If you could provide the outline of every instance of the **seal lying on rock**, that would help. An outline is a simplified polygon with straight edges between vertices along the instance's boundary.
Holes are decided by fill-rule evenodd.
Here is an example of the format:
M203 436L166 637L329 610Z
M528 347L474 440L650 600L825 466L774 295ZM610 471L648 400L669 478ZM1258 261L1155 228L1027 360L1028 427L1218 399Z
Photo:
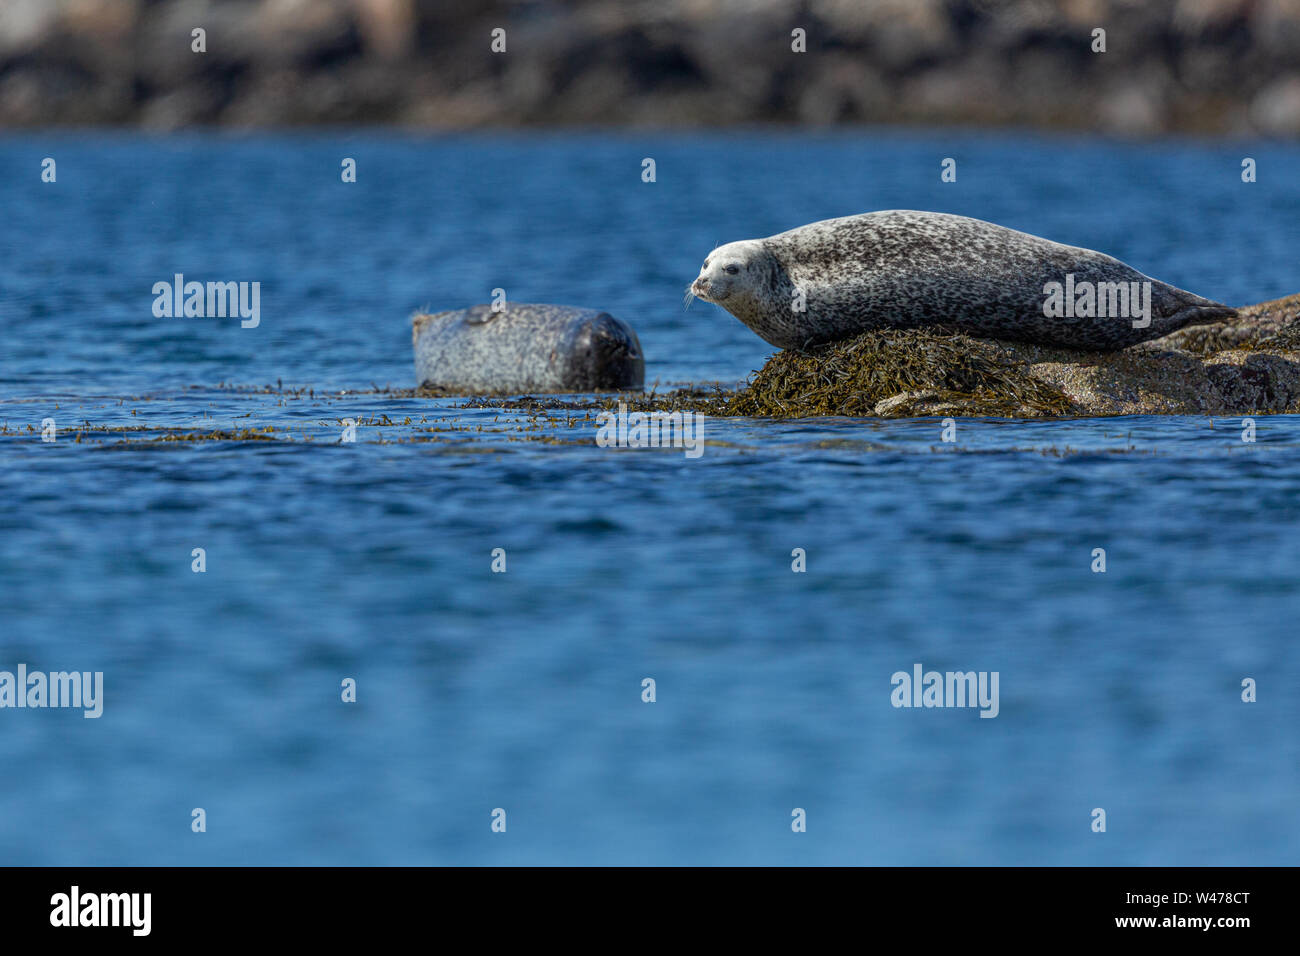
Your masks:
M709 256L688 293L724 307L769 343L782 348L799 348L881 328L944 328L977 336L1091 350L1115 350L1164 335L1188 325L1221 321L1236 314L1234 309L1155 280L1112 257L1087 249L1064 245L984 221L943 213L891 210L817 222L763 239L737 241L718 247Z
M602 311L554 305L509 303L496 312L487 304L461 310L413 316L413 338L417 386L459 393L586 392L643 388L644 358L636 333L625 323Z

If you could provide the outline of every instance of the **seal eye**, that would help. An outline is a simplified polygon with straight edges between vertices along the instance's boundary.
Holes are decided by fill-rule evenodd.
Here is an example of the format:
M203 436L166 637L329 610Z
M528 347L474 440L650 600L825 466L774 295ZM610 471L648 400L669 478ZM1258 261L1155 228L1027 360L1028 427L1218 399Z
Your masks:
M740 271L738 266L734 265L727 265L724 270L727 274L736 275Z

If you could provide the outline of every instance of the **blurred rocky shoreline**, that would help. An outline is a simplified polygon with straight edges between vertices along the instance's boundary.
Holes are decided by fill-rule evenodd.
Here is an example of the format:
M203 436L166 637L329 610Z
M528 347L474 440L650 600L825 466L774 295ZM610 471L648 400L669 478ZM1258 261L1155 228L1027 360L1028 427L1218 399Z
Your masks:
M127 125L166 130L193 125L263 127L320 124L383 124L432 129L533 126L719 127L770 123L812 125L896 123L1039 127L1134 135L1186 132L1220 135L1300 135L1300 0L687 0L481 0L0 0L0 127ZM1106 52L1094 52L1093 30L1105 29ZM194 52L194 30L203 30L204 52ZM795 52L795 31L802 31L807 52Z

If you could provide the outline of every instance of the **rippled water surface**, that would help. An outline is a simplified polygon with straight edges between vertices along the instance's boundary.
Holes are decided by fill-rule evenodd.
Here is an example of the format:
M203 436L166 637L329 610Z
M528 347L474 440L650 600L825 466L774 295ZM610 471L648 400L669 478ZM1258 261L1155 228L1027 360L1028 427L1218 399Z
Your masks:
M705 454L598 449L589 413L505 411L384 391L412 386L409 313L487 301L498 286L512 299L601 306L636 326L648 356L647 381L738 383L772 351L731 316L681 295L712 245L872 208L925 208L966 214L1111 253L1160 278L1236 305L1300 290L1300 150L1265 144L1132 144L965 134L408 138L347 131L328 136L152 138L94 133L0 137L0 669L103 670L104 716L86 721L79 711L0 709L0 862L29 864L264 863L1294 863L1300 847L1296 566L1300 566L1300 419L1263 417L1250 444L1236 419L1138 418L1052 422L960 421L955 444L941 442L938 420L707 421ZM261 323L153 317L151 287L172 277L261 282ZM1000 673L1000 713L891 707L891 674L925 668ZM355 444L339 443L342 418L361 420ZM958 159L958 183L938 182L943 157ZM1258 160L1259 182L1240 182L1242 156ZM358 183L340 182L342 158L357 159ZM57 183L39 182L45 156L57 159ZM492 809L507 810L507 833L490 832ZM339 700L344 677L357 680L358 702ZM506 549L508 572L491 573L492 549ZM1240 701L1245 677L1258 681L1258 703ZM794 807L807 810L807 833L790 832ZM657 183L641 182L642 158L656 159ZM194 807L206 809L207 833L190 832ZM1107 833L1090 832L1095 807L1107 810ZM191 572L192 549L206 550L207 572ZM791 573L794 548L806 550L807 573ZM1106 549L1106 573L1091 572L1094 548Z

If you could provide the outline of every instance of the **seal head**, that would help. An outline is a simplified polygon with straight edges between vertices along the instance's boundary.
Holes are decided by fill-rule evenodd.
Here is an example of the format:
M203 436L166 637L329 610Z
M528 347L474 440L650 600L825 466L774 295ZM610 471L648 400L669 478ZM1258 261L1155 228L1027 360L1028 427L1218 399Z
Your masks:
M792 303L796 292L795 286L783 265L761 240L742 240L720 246L713 250L703 264L699 275L689 288L688 295L722 306L768 341L785 340L790 323L779 311L773 316L772 302Z

